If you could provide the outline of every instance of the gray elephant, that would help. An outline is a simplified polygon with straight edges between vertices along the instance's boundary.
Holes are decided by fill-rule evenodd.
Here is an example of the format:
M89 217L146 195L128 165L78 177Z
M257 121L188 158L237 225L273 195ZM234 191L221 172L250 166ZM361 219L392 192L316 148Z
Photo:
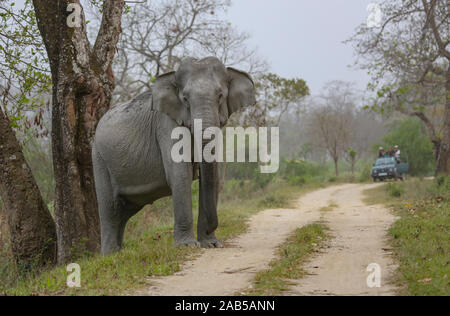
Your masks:
M223 247L223 243L216 238L215 231L218 226L217 208L219 179L217 163L175 163L171 157L171 149L178 140L171 139L172 129L182 126L192 129L192 122L196 119L202 120L204 130L210 127L223 127L227 122L231 114L246 106L250 106L256 104L254 84L250 76L244 72L231 68L227 68L216 58L210 57L200 60L192 58L184 60L177 71L165 74L157 78L151 90L140 95L130 102L113 107L104 116L98 125L92 151L93 165L101 226L102 246L102 254L108 254L120 250L127 221L146 205L166 196L172 196L174 209L174 238L176 246L187 245L207 247ZM191 186L196 174L199 168L200 187L197 241L194 234L193 223Z

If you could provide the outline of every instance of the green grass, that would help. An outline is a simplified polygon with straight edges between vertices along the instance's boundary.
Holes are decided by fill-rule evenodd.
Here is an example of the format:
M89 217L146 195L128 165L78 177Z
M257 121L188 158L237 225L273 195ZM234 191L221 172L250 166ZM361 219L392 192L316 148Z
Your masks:
M148 285L147 281L149 277L171 275L179 271L182 263L195 257L201 250L193 248L173 248L173 216L172 203L170 197L158 201L150 207L146 208L133 218L127 225L123 250L119 253L105 257L99 256L86 257L77 261L81 268L81 288L70 289L66 285L67 276L71 273L66 271L66 267L62 266L24 277L19 274L15 268L10 256L0 254L0 292L9 295L115 295L141 288ZM230 181L225 187L221 196L221 202L219 206L219 215L220 225L217 233L217 237L225 241L246 231L248 227L247 221L251 215L268 208L285 208L290 207L292 201L302 194L324 186L317 183L307 184L300 186L292 186L282 182L275 182L270 184L264 189L254 189L250 182L240 181ZM193 185L193 209L196 216L198 205L198 184Z
M304 276L306 272L301 265L308 259L311 254L315 252L329 239L328 228L324 225L320 223L315 223L303 227L296 230L292 236L279 248L278 252L279 258L270 262L270 268L264 271L258 272L255 277L252 287L242 294L248 295L261 296L268 296L279 295L288 290L293 280L298 279Z
M397 184L400 194L392 194L392 189L387 185L366 192L366 202L373 204L385 204L391 206L399 219L389 230L395 255L399 265L398 273L396 280L403 289L400 294L418 296L450 296L450 186L445 184L438 186L435 181L412 180L404 183Z

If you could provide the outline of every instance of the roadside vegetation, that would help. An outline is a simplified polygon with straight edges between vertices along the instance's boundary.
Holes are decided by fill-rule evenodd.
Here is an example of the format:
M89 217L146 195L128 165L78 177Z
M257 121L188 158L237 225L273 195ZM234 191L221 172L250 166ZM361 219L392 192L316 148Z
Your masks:
M450 177L441 176L436 180L413 179L404 183L392 183L370 190L366 191L366 202L370 204L384 204L391 207L399 218L389 231L395 256L399 264L398 274L395 281L404 289L398 294L418 296L450 296Z
M256 296L270 296L279 295L288 290L293 281L290 280L296 280L304 276L306 272L303 268L302 265L309 257L312 254L319 251L326 243L329 238L328 229L323 223L315 223L303 227L296 230L288 240L279 248L278 253L279 257L270 263L270 268L264 271L258 272L251 287L241 294Z

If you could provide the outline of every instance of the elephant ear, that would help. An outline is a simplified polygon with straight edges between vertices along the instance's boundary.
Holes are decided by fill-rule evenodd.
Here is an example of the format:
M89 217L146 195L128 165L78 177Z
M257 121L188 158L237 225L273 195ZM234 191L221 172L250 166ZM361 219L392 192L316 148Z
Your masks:
M189 111L186 106L182 103L179 97L178 90L175 81L175 72L170 72L162 75L157 78L153 86L153 99L152 104L153 110L161 112L166 114L170 117L180 126L190 127L190 115Z
M228 104L228 112L229 116L245 107L252 106L256 104L255 88L254 83L250 75L242 71L229 67L228 69L227 67L229 79Z

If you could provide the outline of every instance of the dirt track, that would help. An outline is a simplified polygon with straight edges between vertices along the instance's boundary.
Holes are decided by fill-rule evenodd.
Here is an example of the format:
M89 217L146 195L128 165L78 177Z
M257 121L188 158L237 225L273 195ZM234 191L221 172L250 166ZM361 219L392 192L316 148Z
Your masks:
M388 210L380 206L367 206L362 201L362 192L377 185L346 184L319 190L306 195L297 201L295 209L266 210L251 218L249 232L231 241L225 249L205 249L199 258L186 264L181 271L174 276L150 279L150 287L136 293L137 295L210 296L232 295L249 286L255 273L268 267L268 263L275 258L277 248L295 229L316 221L323 220L330 228L334 238L330 243L330 248L323 250L305 266L309 275L301 280L296 280L294 287L285 295L395 295L395 288L386 281L395 269L389 251L386 241L387 236L386 231L395 219ZM377 263L381 268L382 277L381 288L368 288L366 281L370 273L366 271L367 265ZM333 210L324 211L321 209L332 204L336 206Z

